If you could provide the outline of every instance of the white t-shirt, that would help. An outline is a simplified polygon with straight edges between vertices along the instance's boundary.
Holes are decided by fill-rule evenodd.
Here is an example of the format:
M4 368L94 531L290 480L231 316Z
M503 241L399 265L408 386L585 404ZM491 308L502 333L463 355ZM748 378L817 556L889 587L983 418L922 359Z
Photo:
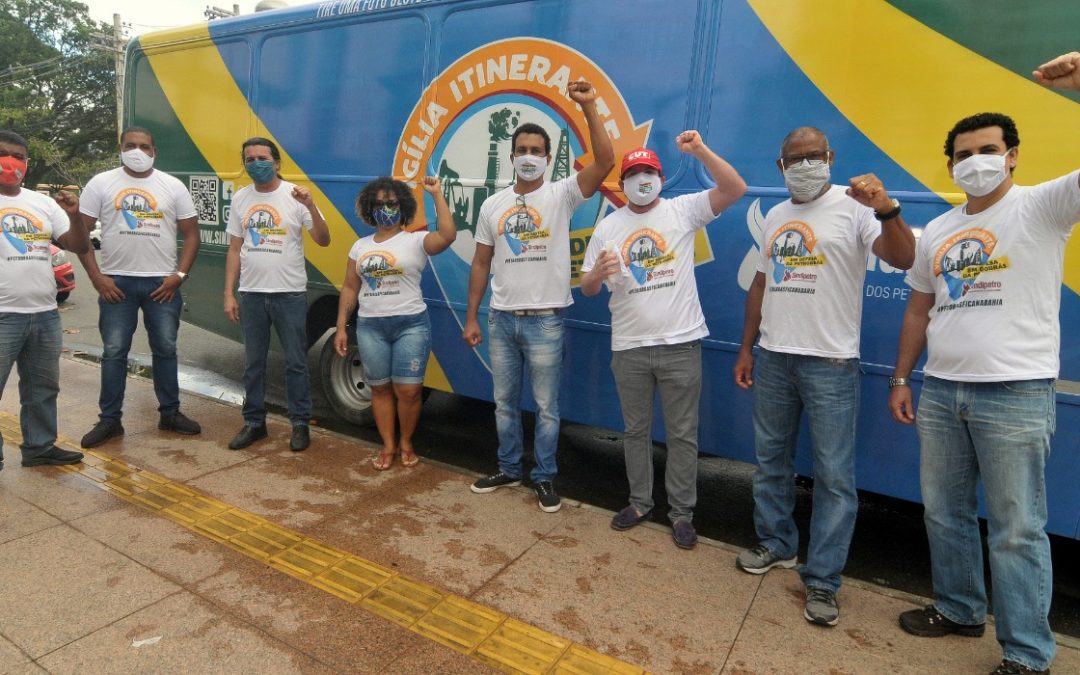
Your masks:
M68 231L70 222L67 214L53 199L21 187L18 195L13 197L0 195L0 224L4 241L0 245L0 312L25 314L51 310L57 307L56 298L57 288L51 262L50 239L57 239Z
M967 215L963 204L929 222L916 248L916 259L906 281L916 291L935 294L927 330L928 358L924 372L937 378L967 382L992 382L1050 378L1058 376L1060 337L1059 314L1065 245L1073 226L1080 218L1079 171L1035 186L1013 186L997 204L976 215Z
M565 308L573 303L570 288L570 254L569 237L570 223L574 210L585 201L575 174L554 183L545 182L536 190L525 195L518 195L509 187L491 196L482 203L474 239L480 243L493 246L491 308L504 311L526 309Z
M307 287L303 235L303 228L310 230L314 223L309 209L292 197L293 184L282 180L274 192L258 192L252 184L237 192L233 197L226 232L233 237L241 237L239 290L264 293L305 291Z
M831 358L857 358L859 354L863 285L868 254L881 229L872 209L847 196L845 187L834 185L825 194L810 202L798 204L788 200L771 208L765 219L758 269L766 278L760 329L760 346L771 351Z
M80 209L83 214L101 220L100 268L103 274L147 277L172 275L177 269L177 220L196 216L197 212L189 193L180 180L156 169L146 178L133 178L120 167L96 175L87 183L80 198Z
M423 312L426 308L420 286L422 272L429 259L422 245L428 231L421 230L416 232L402 231L387 240L375 243L373 235L358 240L351 249L348 258L356 262L355 269L362 279L358 296L358 316L365 317L410 316Z
M694 270L696 231L717 217L712 211L708 191L670 199L662 199L659 204L644 214L638 214L625 207L612 212L596 226L587 248L582 268L585 273L593 269L602 250L613 245L620 256L620 277L605 281L611 291L609 306L612 316L612 352L653 345L684 343L707 336L708 331L699 301Z

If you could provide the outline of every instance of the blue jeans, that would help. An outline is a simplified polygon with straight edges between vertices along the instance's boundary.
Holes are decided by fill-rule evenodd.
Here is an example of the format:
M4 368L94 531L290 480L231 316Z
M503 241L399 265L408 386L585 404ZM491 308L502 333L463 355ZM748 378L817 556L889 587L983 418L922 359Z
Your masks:
M673 524L679 520L692 521L696 498L699 410L702 376L700 340L689 343L640 347L613 352L611 365L617 388L624 422L624 451L630 494L629 503L640 513L645 514L653 509L653 456L652 427L654 398L659 390L667 441L667 456L665 472L665 487L670 505L669 518Z
M150 294L161 285L165 277L141 277L116 275L111 278L126 297L118 303L109 303L99 298L99 329L103 343L101 370L101 388L99 397L100 419L105 420L120 420L126 385L128 355L141 308L152 354L153 385L159 405L158 410L164 416L176 413L179 408L179 391L176 348L180 314L183 302L178 291L170 302L160 303L151 299Z
M537 408L534 443L534 457L536 464L529 477L535 482L553 480L557 473L556 453L560 422L558 401L564 349L564 329L562 311L546 316L516 316L512 313L491 309L488 317L489 349L493 375L497 433L499 438L498 459L499 470L508 476L519 479L522 475L523 439L520 402L526 364Z
M812 446L814 473L813 505L807 561L799 571L807 588L839 589L858 509L855 481L854 454L860 394L860 377L858 359L839 359L773 352L761 348L755 366L753 418L758 466L753 483L755 529L761 544L784 559L798 554L798 532L792 515L795 503L793 475L797 436L801 414L806 410Z
M392 382L400 384L423 384L431 347L431 325L427 310L416 314L381 317L357 317L357 331L358 349L363 367L365 379L369 385L380 385Z
M266 412L264 400L266 363L270 340L270 327L274 327L286 358L286 392L289 415L293 425L309 424L312 409L309 372L307 362L307 331L306 326L307 300L305 292L258 293L253 292L240 292L240 317L246 360L244 375L245 397L242 413L246 425L257 426L265 424Z
M988 542L996 633L1006 658L1036 670L1047 669L1055 654L1055 642L1047 619L1052 595L1052 567L1049 541L1044 529L1047 519L1045 468L1056 420L1054 383L1050 380L980 383L953 382L927 376L922 388L916 419L921 448L921 484L925 511L924 518L930 545L935 606L946 618L965 625L984 622L987 610L981 542L977 518L976 484L982 479L988 519Z
M13 364L17 364L19 376L20 423L23 440L21 447L23 460L32 459L50 450L55 442L57 433L57 416L56 401L59 390L59 362L62 346L62 330L58 310L27 314L0 312L0 395L6 386ZM0 460L3 459L3 440L0 436Z

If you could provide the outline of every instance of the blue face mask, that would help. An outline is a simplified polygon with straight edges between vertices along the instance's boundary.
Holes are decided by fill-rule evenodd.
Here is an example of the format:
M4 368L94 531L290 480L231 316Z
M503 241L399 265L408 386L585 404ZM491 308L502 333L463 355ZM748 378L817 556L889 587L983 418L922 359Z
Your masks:
M377 226L381 228L391 228L396 227L400 224L401 216L400 207L393 207L383 206L373 210L373 218Z
M276 175L273 161L257 160L245 164L245 169L248 175L256 184L261 185L271 182Z

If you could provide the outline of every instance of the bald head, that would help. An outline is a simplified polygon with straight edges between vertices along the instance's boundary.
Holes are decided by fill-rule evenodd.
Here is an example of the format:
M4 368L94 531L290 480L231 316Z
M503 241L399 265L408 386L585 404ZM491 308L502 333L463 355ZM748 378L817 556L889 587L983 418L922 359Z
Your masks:
M803 126L795 129L788 133L783 140L781 145L780 152L781 157L787 156L787 151L793 143L812 145L819 147L822 150L828 150L828 140L824 132L815 127L809 126Z

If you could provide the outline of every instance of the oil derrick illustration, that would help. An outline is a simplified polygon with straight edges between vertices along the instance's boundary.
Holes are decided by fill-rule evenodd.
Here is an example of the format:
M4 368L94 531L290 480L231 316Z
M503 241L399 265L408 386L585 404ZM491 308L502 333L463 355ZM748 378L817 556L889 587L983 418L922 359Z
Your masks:
M568 129L564 126L561 130L553 165L551 181L554 182L570 176L570 157L569 148Z

